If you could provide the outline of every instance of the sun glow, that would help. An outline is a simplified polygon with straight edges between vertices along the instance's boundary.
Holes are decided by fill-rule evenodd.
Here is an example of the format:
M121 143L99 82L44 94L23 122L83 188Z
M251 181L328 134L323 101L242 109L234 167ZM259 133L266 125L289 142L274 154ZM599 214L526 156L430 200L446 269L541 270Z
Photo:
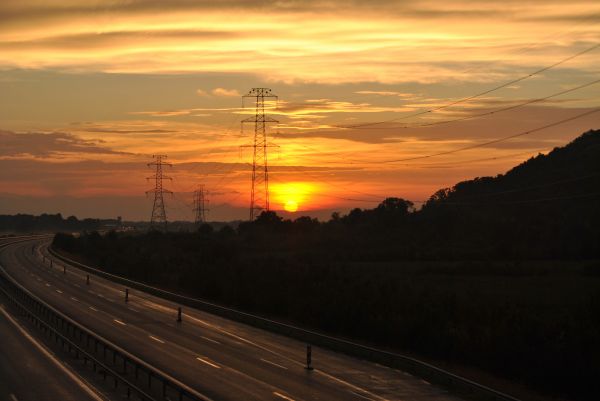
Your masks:
M299 210L304 210L308 209L305 205L311 201L316 188L314 184L303 182L288 182L290 183L273 184L270 189L277 207L289 212L295 212Z

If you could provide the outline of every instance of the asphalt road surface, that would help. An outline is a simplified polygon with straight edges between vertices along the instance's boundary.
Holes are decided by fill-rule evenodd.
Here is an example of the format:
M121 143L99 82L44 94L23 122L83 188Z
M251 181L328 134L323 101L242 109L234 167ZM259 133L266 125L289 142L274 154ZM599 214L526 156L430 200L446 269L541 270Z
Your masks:
M63 274L63 262L55 260L52 268L42 262L42 252L47 255L48 240L40 239L8 246L0 251L0 263L12 277L46 302L93 331L196 390L215 400L291 400L295 401L322 400L357 400L456 401L460 399L440 388L404 372L316 347L312 351L314 371L305 370L306 344L293 339L226 319L185 306L182 323L176 323L177 304L136 290L130 290L128 303L124 302L124 286L93 276L89 287L85 281L86 273L69 265L67 274Z

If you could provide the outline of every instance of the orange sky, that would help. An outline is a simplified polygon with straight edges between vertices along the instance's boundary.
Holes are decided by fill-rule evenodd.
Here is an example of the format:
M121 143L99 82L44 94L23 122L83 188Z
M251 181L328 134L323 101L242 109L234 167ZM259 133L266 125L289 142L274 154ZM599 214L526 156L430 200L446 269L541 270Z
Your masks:
M456 150L540 127L599 107L600 48L591 49L600 42L600 3L595 1L543 2L503 1L391 1L384 4L347 1L235 1L211 2L178 0L163 2L144 0L118 1L27 0L0 2L0 176L0 213L60 212L85 217L123 216L128 219L148 219L152 202L143 193L153 185L144 179L153 173L146 166L154 153L167 154L173 165L167 185L176 194L167 200L169 219L191 219L192 191L202 183L209 192L212 221L244 218L248 216L251 152L242 146L251 143L251 129L241 133L240 120L248 116L240 97L254 87L270 87L279 97L277 108L268 111L280 122L269 127L271 208L322 217L354 207L373 207L387 195L422 201L440 188L477 176L498 174L533 155L560 146L589 129L600 127L600 113L499 143L443 155L423 157ZM448 105L532 73L561 60L567 61L536 75L453 106ZM395 120L385 124L363 125L363 123ZM568 60L588 48L593 50ZM442 124L438 122L474 117Z

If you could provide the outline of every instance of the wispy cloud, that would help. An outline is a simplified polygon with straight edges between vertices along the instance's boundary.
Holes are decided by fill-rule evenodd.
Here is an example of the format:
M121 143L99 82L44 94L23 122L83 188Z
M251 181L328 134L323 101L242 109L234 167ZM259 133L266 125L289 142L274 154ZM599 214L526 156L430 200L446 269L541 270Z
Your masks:
M127 154L126 152L116 151L105 146L102 140L85 140L72 134L59 132L47 133L19 133L8 131L0 131L0 140L3 144L0 148L0 158L30 157L37 158L55 158L69 154L73 155L90 154L120 155Z
M212 94L216 96L229 97L240 97L241 95L238 91L234 89L216 88L211 91Z

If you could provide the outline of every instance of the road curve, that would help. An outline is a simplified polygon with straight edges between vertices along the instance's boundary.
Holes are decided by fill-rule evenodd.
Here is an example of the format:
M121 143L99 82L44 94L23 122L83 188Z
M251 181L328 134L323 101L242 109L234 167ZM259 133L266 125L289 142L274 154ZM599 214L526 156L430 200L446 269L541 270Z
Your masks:
M0 263L11 276L43 300L95 332L184 383L216 400L328 400L355 400L456 401L460 399L440 388L401 371L319 348L313 348L314 371L305 370L305 343L193 309L185 307L182 324L176 322L176 304L139 291L130 291L129 302L125 303L123 286L92 275L90 286L86 285L86 273L69 265L63 274L64 263L54 259L52 266L42 262L42 251L49 258L44 249L49 241L37 240L10 245L0 250Z

